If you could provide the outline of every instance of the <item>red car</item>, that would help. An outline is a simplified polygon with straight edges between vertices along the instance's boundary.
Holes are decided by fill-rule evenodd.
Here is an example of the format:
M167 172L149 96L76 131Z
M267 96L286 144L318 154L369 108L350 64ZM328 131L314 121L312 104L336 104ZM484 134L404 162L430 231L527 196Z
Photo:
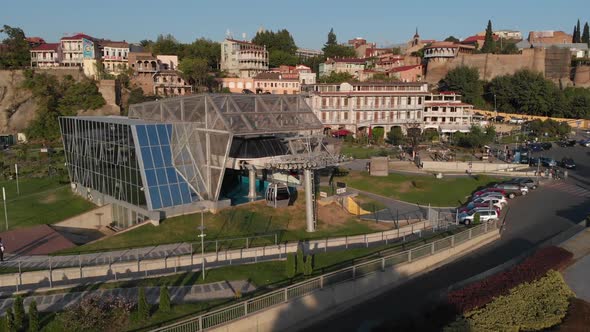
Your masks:
M466 207L466 206L459 208L458 212L461 213L468 212L473 209L478 208L486 208L490 206L488 203L479 203L475 204L471 207ZM495 206L493 208L495 209L498 215L500 215L500 213L501 209Z
M491 187L493 188L486 188L482 190L475 192L473 195L474 198L477 197L481 196L487 193L494 192L500 193L504 196L506 196L506 191L502 189Z

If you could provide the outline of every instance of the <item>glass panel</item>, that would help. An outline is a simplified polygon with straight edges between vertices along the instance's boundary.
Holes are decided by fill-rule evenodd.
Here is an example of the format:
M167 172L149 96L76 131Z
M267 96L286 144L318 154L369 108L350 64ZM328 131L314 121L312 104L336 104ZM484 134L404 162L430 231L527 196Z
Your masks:
M140 146L147 146L149 145L148 142L146 130L144 125L136 125L137 130L137 134Z
M148 138L151 146L155 146L159 145L158 137L157 135L157 131L155 127L155 125L150 125L145 127L147 127Z
M155 171L152 168L151 170L147 170L145 171L146 175L147 185L150 187L155 186L159 185L158 184Z
M187 204L192 202L190 189L187 183L180 183L179 185L182 198L184 204Z
M169 137L170 137L166 129L167 126L165 125L158 125L157 128L158 135L159 137L160 145L169 145Z
M167 169L166 167L166 171L168 179L168 183L176 183L178 182L176 170L172 167L168 167Z
M178 185L177 184L174 184L170 185L170 191L172 196L172 200L174 205L181 205L182 203L182 201L180 189Z
M166 145L164 145L161 147L161 151L163 156L164 165L167 166L172 166L172 155L171 153L170 146Z
M151 150L153 158L154 168L159 168L164 167L164 163L162 157L161 151L159 146L157 147L151 147Z
M168 207L172 206L172 200L170 194L170 192L168 186L160 186L159 189L161 194L162 200L162 206L164 207Z
M162 207L161 199L160 198L159 194L158 187L150 187L149 189L151 201L152 201L152 209L158 209Z
M141 149L144 165L145 169L150 169L154 168L154 166L151 154L150 149L149 147L141 147Z
M159 168L161 169L156 169L157 176L159 185L163 185L168 184L168 181L166 176L166 172L164 168Z

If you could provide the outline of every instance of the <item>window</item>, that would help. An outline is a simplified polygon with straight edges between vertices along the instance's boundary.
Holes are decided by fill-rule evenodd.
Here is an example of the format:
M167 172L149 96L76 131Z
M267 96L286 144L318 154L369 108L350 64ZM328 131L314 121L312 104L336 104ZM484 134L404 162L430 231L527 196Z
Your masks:
M348 119L348 112L343 112L343 118L346 122Z

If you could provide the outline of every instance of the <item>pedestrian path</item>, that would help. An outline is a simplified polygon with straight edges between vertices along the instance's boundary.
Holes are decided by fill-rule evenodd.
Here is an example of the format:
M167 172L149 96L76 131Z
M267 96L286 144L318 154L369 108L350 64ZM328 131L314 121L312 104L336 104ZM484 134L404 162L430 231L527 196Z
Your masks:
M575 262L564 271L564 278L569 287L573 290L577 297L586 301L590 302L590 283L588 283L588 277L590 274L590 228L586 228L586 229L561 245L565 249L573 253Z
M590 190L584 188L578 185L563 181L559 181L555 180L547 183L542 187L550 188L570 194L574 196L583 197L590 197Z
M205 301L219 299L232 298L239 294L245 294L253 291L257 288L252 284L244 280L238 281L224 281L200 285L184 286L174 286L168 287L170 298L172 303L179 303ZM79 303L85 296L114 297L120 296L130 301L136 301L138 297L139 288L134 287L132 288L121 288L79 292L62 293L58 294L29 296L23 299L25 308L28 308L29 304L32 300L36 301L39 312L51 312L62 311L69 306ZM146 299L151 304L157 304L159 301L160 287L145 287ZM7 309L13 305L14 298L8 298L0 300L0 315L3 315Z

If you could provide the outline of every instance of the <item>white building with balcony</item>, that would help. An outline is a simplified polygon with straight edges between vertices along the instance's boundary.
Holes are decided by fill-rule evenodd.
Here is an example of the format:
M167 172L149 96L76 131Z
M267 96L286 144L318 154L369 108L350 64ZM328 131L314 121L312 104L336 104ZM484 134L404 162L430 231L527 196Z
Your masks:
M456 57L461 54L473 54L475 50L475 46L455 43L451 42L436 42L424 48L424 59L429 62L445 62Z
M108 41L101 41L99 43L101 51L101 56L104 68L108 73L113 74L118 74L123 72L128 69L128 58L130 50L128 42Z
M321 77L328 76L332 73L347 73L358 79L359 79L362 72L365 69L367 61L365 59L351 58L328 58L325 62L319 64L319 76Z
M269 67L269 52L267 51L265 46L261 46L250 42L231 39L225 39L221 45L221 54L220 69L227 72L230 75L241 78L251 78L263 72L268 71Z
M62 66L71 67L84 67L84 60L97 60L97 45L94 41L94 38L84 34L77 34L70 37L64 37L60 39L62 55Z
M31 67L44 68L59 67L61 58L60 49L60 43L45 43L30 49L31 63Z
M356 82L337 84L318 84L305 86L303 90L307 95L307 102L323 124L325 133L338 130L345 129L357 135L367 135L371 129L383 128L385 136L393 127L400 127L404 133L410 128L418 128L422 131L431 127L441 132L451 132L469 130L471 123L471 115L472 105L461 103L459 95L449 94L433 94L429 92L427 83L413 82Z

